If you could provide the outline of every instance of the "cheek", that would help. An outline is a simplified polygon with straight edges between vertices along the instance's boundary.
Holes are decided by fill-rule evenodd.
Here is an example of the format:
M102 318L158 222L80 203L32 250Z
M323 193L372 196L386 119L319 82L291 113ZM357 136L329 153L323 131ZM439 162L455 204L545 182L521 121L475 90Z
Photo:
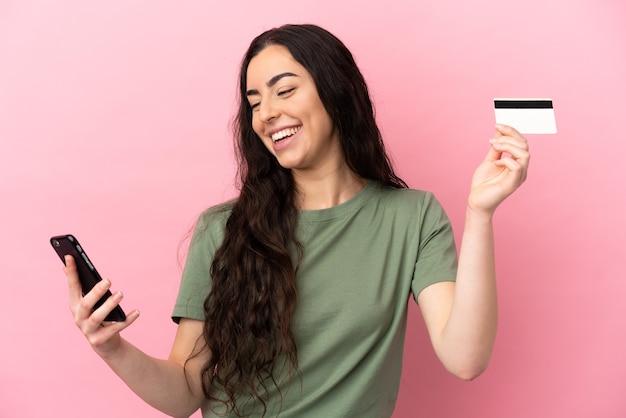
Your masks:
M332 130L333 124L332 120L320 98L317 95L309 102L313 104L311 110L311 114L320 128L326 130Z
M334 135L335 131L333 122L329 115L326 112L323 106L319 110L317 120L317 125L319 128L321 135L331 137Z
M259 138L262 138L262 125L258 119L258 118L253 115L252 120L252 128L253 130Z
M263 145L269 152L273 154L273 151L271 139L263 136L264 124L257 119L253 115L252 124L252 128L256 135L258 141L260 141Z

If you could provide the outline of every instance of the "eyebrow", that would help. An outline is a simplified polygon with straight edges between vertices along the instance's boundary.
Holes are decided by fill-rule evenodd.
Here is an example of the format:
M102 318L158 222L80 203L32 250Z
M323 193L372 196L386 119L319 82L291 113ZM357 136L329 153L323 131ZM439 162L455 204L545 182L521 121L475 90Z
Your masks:
M290 72L284 72L286 73L281 73L274 76L266 83L268 87L272 87L274 85L280 80L285 77L299 77L295 74ZM256 95L260 94L258 90L254 89L251 89L246 91L246 96Z

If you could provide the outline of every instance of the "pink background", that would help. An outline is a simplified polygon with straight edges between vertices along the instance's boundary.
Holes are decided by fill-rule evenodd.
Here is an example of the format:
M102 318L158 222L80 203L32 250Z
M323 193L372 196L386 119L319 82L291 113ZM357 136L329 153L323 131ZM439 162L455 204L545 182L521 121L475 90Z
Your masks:
M287 22L320 24L338 35L351 48L371 87L382 131L399 172L413 187L434 191L447 210L460 237L469 178L485 152L493 128L493 97L551 97L554 101L559 134L529 136L533 154L529 182L500 209L496 219L500 306L500 329L490 369L476 381L467 384L448 375L435 359L417 309L411 305L401 392L394 417L626 417L626 324L624 256L626 229L624 218L626 74L626 3L622 0L339 1L335 0L297 1L164 2L144 1L107 2L0 1L0 210L2 295L0 331L0 417L57 417L162 416L134 396L98 359L71 322L61 264L47 242L51 235L71 232L79 238L102 273L125 292L124 308L142 310L142 317L124 335L153 356L167 356L176 327L169 318L178 285L187 232L202 209L233 196L234 163L228 123L233 112L237 65L251 38L263 30Z

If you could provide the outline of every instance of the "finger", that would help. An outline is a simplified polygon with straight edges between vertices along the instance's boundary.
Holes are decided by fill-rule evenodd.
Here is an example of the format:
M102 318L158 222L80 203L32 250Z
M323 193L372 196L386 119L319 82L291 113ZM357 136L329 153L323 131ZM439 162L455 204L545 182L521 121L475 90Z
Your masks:
M64 271L67 277L68 281L69 296L70 306L77 306L82 298L82 289L79 278L74 258L70 255L66 255L64 258L65 262L65 266Z
M499 160L495 162L495 166L504 167L509 171L507 177L512 183L516 188L525 181L527 174L527 170L525 166L517 160L510 158L505 158Z
M504 125L500 125L496 124L496 132L493 138L501 141L505 141L509 140L517 143L521 146L528 146L527 139L518 131L512 127Z
M490 142L495 149L502 152L510 154L514 158L518 159L522 159L528 161L530 157L528 141L521 135L517 137L505 136L496 138L492 138Z
M511 153L516 149L518 149L522 151L520 155L523 154L528 154L529 148L528 142L526 141L525 137L521 136L517 137L507 136L501 136L499 137L490 139L489 141L491 145L498 150Z
M93 331L85 334L91 345L97 347L109 341L114 335L119 333L126 328L133 324L140 315L139 310L134 310L127 315L126 321L122 322L106 322Z
M491 143L491 145L484 159L484 161L493 162L498 160L502 158L502 153L504 152L499 150L494 147L494 143ZM493 139L489 141L493 141Z
M530 154L528 151L528 144L524 142L508 137L501 137L499 138L493 138L489 141L495 150L501 152L506 152L510 154L514 158L519 159L523 159L527 160L530 158Z
M510 126L501 124L496 124L495 127L496 131L496 135L498 134L501 136L507 136L519 138L524 138L522 134L514 128Z
M509 158L516 159L514 160L524 161L526 165L531 155L525 150L518 147L513 146L504 144L495 144L494 148L502 153L502 157L499 159Z
M511 171L515 171L520 170L520 177L523 183L526 179L530 159L530 155L528 151L515 146L507 145L506 144L501 146L495 145L496 149L502 150L508 154L505 158L501 158L493 163L500 167L505 167Z
M111 284L110 280L104 279L96 284L87 294L80 298L79 303L72 308L75 316L75 320L80 327L79 321L86 320L91 316L96 304L107 292L110 288Z
M111 312L114 309L118 306L123 298L123 295L121 291L118 291L107 298L105 302L96 309L93 312L90 317L90 321L98 326L100 326L104 323L106 318Z

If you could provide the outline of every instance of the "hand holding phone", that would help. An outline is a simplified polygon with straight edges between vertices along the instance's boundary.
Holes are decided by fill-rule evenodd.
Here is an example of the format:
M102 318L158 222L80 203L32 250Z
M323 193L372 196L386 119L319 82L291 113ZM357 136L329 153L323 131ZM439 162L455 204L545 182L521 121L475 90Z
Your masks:
M50 238L50 242L52 246L65 265L65 256L70 254L73 258L77 268L78 274L82 289L83 296L89 292L94 286L102 280L102 279L82 247L74 236L70 235L63 235ZM106 316L105 321L124 322L127 317L121 307L118 305ZM96 302L93 309L99 308L112 294L108 289L105 294Z

